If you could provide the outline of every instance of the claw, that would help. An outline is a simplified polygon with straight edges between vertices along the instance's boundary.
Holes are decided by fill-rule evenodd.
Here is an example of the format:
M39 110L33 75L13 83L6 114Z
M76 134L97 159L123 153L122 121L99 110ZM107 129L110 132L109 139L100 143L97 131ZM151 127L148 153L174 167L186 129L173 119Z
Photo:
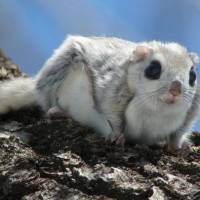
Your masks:
M115 141L116 145L120 145L120 146L124 147L126 139L125 141L125 138L123 134L120 134L116 139Z
M116 145L120 145L120 146L124 147L126 139L125 141L125 138L123 134L119 134L118 136L114 135L109 136L105 138L105 141L111 143L115 143Z

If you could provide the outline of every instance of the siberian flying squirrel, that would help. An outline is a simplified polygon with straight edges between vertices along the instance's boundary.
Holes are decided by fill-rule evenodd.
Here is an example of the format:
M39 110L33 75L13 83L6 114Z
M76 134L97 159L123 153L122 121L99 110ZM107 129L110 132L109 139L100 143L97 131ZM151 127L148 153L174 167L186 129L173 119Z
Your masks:
M1 83L0 88L0 113L6 113L8 108L17 109L21 107L33 104L38 104L42 107L44 111L50 114L56 111L60 111L70 116L77 121L84 125L95 128L99 132L105 137L114 140L118 143L124 143L124 137L131 138L138 143L152 144L162 141L166 141L171 149L179 149L187 143L187 136L190 134L191 128L197 117L199 110L199 103L200 95L195 67L198 60L197 54L192 53L188 53L187 49L176 43L163 43L156 41L136 43L116 38L94 37L69 36L47 61L39 73L33 78L26 79L22 78Z

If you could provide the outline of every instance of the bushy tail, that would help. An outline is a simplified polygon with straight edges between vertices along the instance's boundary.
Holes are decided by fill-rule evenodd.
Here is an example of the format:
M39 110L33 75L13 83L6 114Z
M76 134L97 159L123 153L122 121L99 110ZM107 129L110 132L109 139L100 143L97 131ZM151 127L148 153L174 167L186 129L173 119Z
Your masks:
M35 80L32 78L27 78L21 77L23 78L18 78L11 80L0 82L0 114L2 114L7 112L10 110L17 110L23 107L26 107L31 105L35 105L37 104L35 88Z

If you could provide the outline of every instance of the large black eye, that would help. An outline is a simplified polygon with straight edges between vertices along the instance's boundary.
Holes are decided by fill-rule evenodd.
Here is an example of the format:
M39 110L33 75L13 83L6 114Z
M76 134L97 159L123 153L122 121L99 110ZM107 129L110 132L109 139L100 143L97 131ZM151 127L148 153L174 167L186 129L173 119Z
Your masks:
M152 61L149 66L145 69L144 73L145 77L151 80L156 80L160 78L161 72L161 66L160 62L155 60L156 61Z
M195 83L196 78L196 74L193 67L192 67L189 73L189 82L190 86L192 86L193 87Z

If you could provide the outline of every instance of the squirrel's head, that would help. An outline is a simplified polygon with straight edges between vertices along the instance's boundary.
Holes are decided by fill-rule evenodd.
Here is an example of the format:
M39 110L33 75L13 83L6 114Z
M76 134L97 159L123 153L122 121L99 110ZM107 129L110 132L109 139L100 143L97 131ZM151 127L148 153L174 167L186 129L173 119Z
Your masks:
M131 65L128 69L128 84L131 90L133 90L140 100L140 104L147 106L151 109L158 110L160 106L169 108L173 108L180 107L186 110L191 106L193 99L197 89L197 80L196 65L198 62L198 56L194 53L188 53L187 49L180 45L176 43L164 43L153 41L154 42L142 43L137 45L133 53Z

